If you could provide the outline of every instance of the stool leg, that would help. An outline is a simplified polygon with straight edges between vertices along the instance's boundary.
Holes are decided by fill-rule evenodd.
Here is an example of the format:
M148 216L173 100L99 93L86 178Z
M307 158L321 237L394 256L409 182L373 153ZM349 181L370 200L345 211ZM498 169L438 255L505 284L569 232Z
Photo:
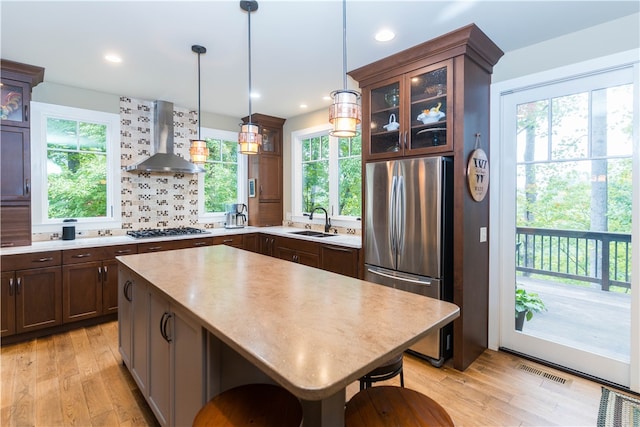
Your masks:
M400 372L400 379L401 387L405 388L404 387L404 378L403 369L401 369Z

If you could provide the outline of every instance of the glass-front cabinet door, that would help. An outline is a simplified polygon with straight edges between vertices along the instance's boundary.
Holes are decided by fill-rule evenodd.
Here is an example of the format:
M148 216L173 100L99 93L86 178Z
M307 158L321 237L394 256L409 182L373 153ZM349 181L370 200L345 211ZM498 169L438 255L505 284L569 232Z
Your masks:
M369 126L363 130L363 135L368 143L365 154L368 158L383 158L453 151L452 136L447 131L447 126L452 123L451 118L453 110L451 99L452 90L451 61L446 61L436 65L381 82L365 90L364 112L369 111Z
M449 75L450 67L446 64L439 64L433 67L406 76L407 89L410 93L409 110L409 128L408 149L412 152L420 151L433 152L451 151L453 149L452 136L447 131L448 124L452 123L451 117L453 109L449 101L452 87L452 80Z
M280 138L280 131L266 127L262 127L262 139L263 137L262 145L260 150L262 154L280 154L280 146L279 142Z
M384 82L381 85L371 88L369 97L370 107L369 138L367 138L366 131L362 130L365 137L369 142L368 150L370 155L376 157L389 157L403 155L405 139L403 135L404 130L401 125L402 119L402 113L401 102L403 94L403 90L402 79L395 79L395 80Z
M12 80L2 79L0 89L1 114L0 116L2 125L18 126L25 127L29 126L28 108L30 100L30 86L26 83Z

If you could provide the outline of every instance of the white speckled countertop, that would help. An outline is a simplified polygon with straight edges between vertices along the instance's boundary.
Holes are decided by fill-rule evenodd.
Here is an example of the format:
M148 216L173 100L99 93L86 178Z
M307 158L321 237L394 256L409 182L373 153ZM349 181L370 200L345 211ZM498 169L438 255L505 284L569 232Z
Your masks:
M172 240L202 238L203 237L256 233L269 234L342 246L354 248L361 248L361 236L340 234L322 238L296 235L290 232L295 231L301 231L301 228L283 227L249 227L234 229L216 228L207 230L207 234L201 234L153 238L135 239L127 235L117 236L82 238L67 241L59 240L33 242L31 246L23 246L0 249L0 255L8 255L58 250L77 249L91 247L164 241Z
M207 330L280 384L302 399L319 400L335 394L364 374L410 346L428 333L441 327L459 316L459 308L453 304L242 250L222 245L154 253L122 256L117 259L125 266L141 276L172 302L191 312Z

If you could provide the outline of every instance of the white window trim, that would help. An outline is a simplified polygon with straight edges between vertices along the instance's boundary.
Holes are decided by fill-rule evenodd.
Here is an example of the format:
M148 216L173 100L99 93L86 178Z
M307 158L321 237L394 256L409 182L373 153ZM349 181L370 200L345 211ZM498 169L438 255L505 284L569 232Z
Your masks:
M198 223L225 223L225 212L205 213L204 180L204 174L198 174ZM238 165L237 176L238 198L237 203L242 203L247 204L248 170L248 156L238 152ZM238 139L238 133L229 131L220 130L209 128L201 128L201 139L218 139L237 143Z
M104 218L78 219L76 230L93 230L103 228L121 228L121 180L120 157L120 118L117 114L31 101L31 160L32 190L32 232L36 233L59 232L63 223L61 219L50 220L47 215L48 197L46 182L47 178L47 169L46 121L49 117L105 124L107 128L107 198L108 216Z
M302 140L327 134L332 128L329 123L320 125L292 132L291 135L291 201L292 210L290 217L291 221L298 222L310 222L321 225L324 224L324 215L314 216L314 221L309 221L309 217L303 215L302 208L302 200L299 196L302 192ZM328 210L332 225L357 229L361 229L361 221L349 216L331 215L332 210L331 206L327 207L322 206ZM337 200L333 199L338 197L338 180L330 180L330 202L333 206L337 205ZM330 157L338 158L338 149L337 138L329 136L330 142ZM329 176L337 176L336 164L329 163Z

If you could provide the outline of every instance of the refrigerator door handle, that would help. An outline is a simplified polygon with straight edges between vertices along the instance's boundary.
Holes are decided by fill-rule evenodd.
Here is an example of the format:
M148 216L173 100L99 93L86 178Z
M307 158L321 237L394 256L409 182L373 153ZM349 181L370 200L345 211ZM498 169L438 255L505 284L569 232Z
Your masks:
M395 175L392 177L391 192L389 203L388 228L389 236L389 240L391 243L391 247L394 255L397 249L396 240L397 233L395 229L397 219L395 214L397 194L397 178Z
M398 254L402 254L404 247L405 220L406 202L404 180L404 176L398 176L398 186L396 206L396 214L397 228L396 235L398 251Z
M423 280L413 279L385 273L376 269L372 268L367 268L368 272L377 275L396 280L413 283L422 285L431 286L431 280Z

